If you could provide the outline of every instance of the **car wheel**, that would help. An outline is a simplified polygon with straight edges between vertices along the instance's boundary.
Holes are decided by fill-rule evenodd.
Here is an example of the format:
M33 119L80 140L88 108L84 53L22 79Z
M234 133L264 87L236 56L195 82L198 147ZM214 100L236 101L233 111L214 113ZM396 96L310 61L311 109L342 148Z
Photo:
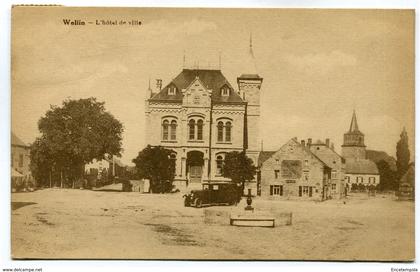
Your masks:
M184 202L184 206L187 207L191 206L190 205L190 200L187 198L185 198Z
M202 206L202 200L198 198L196 199L195 200L195 207L197 208L201 208Z

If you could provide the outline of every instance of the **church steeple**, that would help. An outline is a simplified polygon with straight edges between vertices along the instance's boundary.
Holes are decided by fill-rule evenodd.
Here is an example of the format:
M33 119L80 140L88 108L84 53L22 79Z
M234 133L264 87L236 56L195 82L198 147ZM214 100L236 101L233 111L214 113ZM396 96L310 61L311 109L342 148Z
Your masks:
M359 129L355 110L354 109L351 121L349 131L344 134L344 139L342 147L342 154L344 158L365 159L366 155L366 150L365 152L366 147L364 143L364 135Z
M360 132L358 127L356 114L355 110L353 110L353 114L350 126L349 132Z

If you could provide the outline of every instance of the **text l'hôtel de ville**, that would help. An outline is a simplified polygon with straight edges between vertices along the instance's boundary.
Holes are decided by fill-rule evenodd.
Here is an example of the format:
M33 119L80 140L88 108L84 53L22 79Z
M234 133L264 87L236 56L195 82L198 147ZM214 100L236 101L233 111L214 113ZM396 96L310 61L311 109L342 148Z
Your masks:
M101 19L97 20L87 21L79 19L63 19L63 23L64 25L73 26L81 26L90 25L107 26L122 25L137 26L141 26L142 22L139 20L116 20L118 19L109 20Z

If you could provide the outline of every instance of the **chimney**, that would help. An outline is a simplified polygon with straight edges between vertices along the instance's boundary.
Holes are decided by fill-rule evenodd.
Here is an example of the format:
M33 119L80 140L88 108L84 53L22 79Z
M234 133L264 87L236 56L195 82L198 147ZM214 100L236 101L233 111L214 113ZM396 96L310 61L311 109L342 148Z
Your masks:
M162 87L162 79L156 79L156 89L158 92L161 91Z
M301 140L301 144L304 148L305 146L305 140Z
M330 145L330 139L328 138L326 138L325 141L326 146L329 147Z
M312 138L308 138L307 142L307 146L310 147L312 144Z

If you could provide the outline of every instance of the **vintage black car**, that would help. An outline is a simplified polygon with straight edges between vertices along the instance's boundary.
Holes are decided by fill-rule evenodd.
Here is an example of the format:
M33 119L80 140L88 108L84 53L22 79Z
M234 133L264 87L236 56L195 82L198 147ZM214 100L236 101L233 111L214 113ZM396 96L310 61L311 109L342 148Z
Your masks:
M193 190L188 194L184 195L184 206L188 207L192 206L198 208L205 206L220 205L233 205L239 203L242 193L241 187L239 187L235 184L228 183L226 184L217 184L203 185L203 190Z

